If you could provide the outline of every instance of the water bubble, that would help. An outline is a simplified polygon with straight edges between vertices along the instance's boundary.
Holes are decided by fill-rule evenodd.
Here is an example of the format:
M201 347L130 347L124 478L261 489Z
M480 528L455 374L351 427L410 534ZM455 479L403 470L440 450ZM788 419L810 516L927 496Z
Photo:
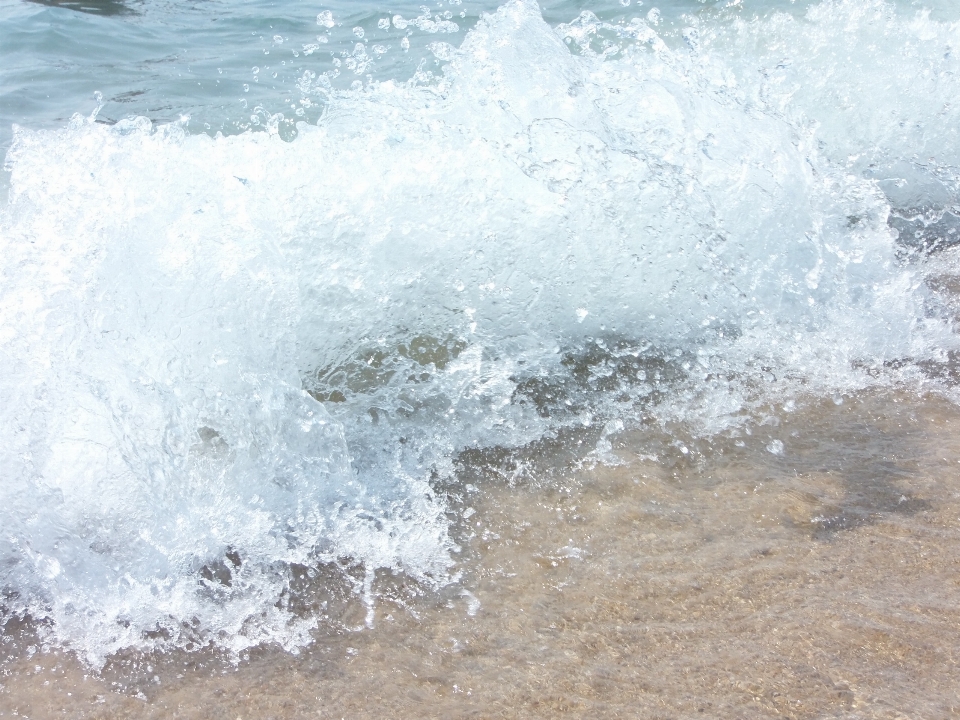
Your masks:
M401 47L404 51L408 51L410 47L410 43L408 37L403 37L400 43Z
M327 10L318 14L316 19L317 25L328 28L332 28L336 25L331 11Z
M389 30L390 26L390 20L387 18L381 18L377 24L378 29L383 30Z
M273 37L273 41L277 44L282 44L284 41L283 37L279 35L274 35Z
M428 44L427 48L439 61L450 61L454 56L457 50L453 46L445 42L436 42Z
M358 38L362 39L365 34L364 28L357 26L352 29L353 34Z

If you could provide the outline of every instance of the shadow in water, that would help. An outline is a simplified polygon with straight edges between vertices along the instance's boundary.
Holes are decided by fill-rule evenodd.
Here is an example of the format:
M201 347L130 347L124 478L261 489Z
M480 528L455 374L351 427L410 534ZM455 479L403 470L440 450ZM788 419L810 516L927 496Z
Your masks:
M901 398L880 392L849 400L839 407L829 401L781 418L779 425L768 434L756 427L757 435L764 438L751 449L726 448L726 457L740 467L745 476L751 469L762 481L779 490L781 519L788 525L811 532L814 537L825 539L836 533L875 523L890 515L912 515L933 509L930 502L917 495L917 480L924 475L924 465L929 459L931 438L936 431L916 408L917 400L900 402ZM950 406L938 407L936 399L930 398L923 401L927 410L953 415ZM783 437L779 447L765 442Z
M894 395L877 392L836 405L832 401L815 402L804 411L782 414L773 425L757 425L745 436L696 438L681 427L660 428L655 424L630 429L612 441L613 448L630 463L632 454L655 458L665 477L678 486L706 488L730 482L763 486L776 497L773 510L783 524L822 539L880 521L891 515L910 516L932 510L931 504L918 493L916 482L930 453L931 426L916 409L917 398L902 403ZM594 449L601 438L601 428L561 428L555 435L519 448L490 447L465 449L455 458L456 479L436 480L433 488L444 496L450 507L451 535L460 543L471 527L461 519L461 510L469 504L469 487L550 487L558 478L571 476L600 460ZM955 414L951 406L929 398L921 402L947 416Z
M138 11L128 6L124 0L27 0L27 2L53 7L57 7L85 13L103 16L136 15Z

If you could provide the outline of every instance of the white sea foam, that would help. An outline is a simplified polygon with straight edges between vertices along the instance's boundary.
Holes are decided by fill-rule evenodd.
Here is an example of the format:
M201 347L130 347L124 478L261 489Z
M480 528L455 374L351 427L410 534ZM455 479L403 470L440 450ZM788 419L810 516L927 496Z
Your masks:
M0 396L0 567L7 611L49 618L52 639L79 650L94 664L127 645L212 643L236 652L264 640L299 647L319 620L285 609L291 566L346 559L372 569L396 567L429 584L449 583L454 550L431 480L451 476L457 455L467 448L525 445L567 426L597 427L599 459L610 451L608 436L641 415L684 421L697 433L729 429L765 392L766 377L786 378L776 393L834 393L874 382L885 366L939 357L956 344L889 218L891 198L854 155L898 162L954 193L953 127L926 94L908 109L857 84L864 71L835 53L839 34L852 33L869 52L884 41L907 44L924 63L935 64L957 29L920 16L910 24L870 21L893 13L882 4L825 3L803 20L779 15L754 22L687 28L683 49L671 51L645 20L609 27L589 15L552 30L531 2L511 2L473 28L460 48L440 47L446 72L334 94L318 126L301 125L294 143L267 132L212 138L134 118L106 128L80 116L59 132L18 131L10 154L11 200L1 219ZM754 70L794 46L805 49L781 69L801 79L776 83ZM856 121L823 98L839 87L863 94ZM893 103L927 130L893 135L883 130ZM937 89L946 99L957 80L938 74ZM915 159L938 146L935 172ZM818 91L810 78L834 74Z

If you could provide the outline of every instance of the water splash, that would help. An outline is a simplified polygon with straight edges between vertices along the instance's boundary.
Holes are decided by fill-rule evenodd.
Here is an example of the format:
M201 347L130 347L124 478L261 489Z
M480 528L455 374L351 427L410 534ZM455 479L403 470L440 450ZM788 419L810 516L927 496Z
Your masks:
M863 20L852 4L826 3L803 22L783 16L694 30L680 49L670 49L648 18L611 27L588 15L554 30L531 2L510 2L472 29L460 48L437 46L446 70L342 91L329 88L327 109L316 127L302 123L292 144L273 131L213 138L138 118L107 127L80 116L59 132L18 129L7 162L12 174L11 200L0 221L4 279L0 297L0 460L3 470L0 552L6 611L50 618L50 639L80 650L94 665L124 646L216 645L235 653L266 640L296 649L319 621L284 606L293 568L341 561L364 566L362 591L374 622L373 573L378 568L400 569L429 586L450 582L454 561L443 504L430 484L453 475L458 456L483 447L516 448L575 427L593 435L595 459L611 461L609 435L639 419L682 423L695 435L735 429L760 404L853 389L921 374L920 366L957 344L891 220L891 193L845 154L858 142L889 158L914 152L905 145L815 118L822 96L779 95L745 69L768 58L750 43L828 32L894 32ZM813 43L809 73L847 66ZM929 142L949 144L949 123L933 122ZM928 19L916 32L955 32Z

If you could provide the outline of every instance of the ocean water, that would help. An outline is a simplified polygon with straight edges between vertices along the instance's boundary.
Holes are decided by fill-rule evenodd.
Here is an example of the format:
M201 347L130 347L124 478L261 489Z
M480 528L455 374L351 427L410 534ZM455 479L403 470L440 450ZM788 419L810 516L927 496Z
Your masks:
M26 621L45 652L70 652L94 672L126 653L216 653L229 664L269 646L297 658L335 630L372 633L385 614L384 577L401 578L417 597L452 598L470 618L480 612L475 565L485 561L462 525L504 487L550 485L551 468L623 465L624 438L634 438L632 462L715 464L740 447L785 464L802 451L788 418L867 397L924 397L953 408L956 395L957 246L960 242L960 7L951 2L803 1L475 3L463 0L427 5L45 0L0 6L0 141L5 153L0 216L0 612L9 629ZM321 596L341 587L362 611L339 618ZM825 522L859 527L858 514L827 514Z

